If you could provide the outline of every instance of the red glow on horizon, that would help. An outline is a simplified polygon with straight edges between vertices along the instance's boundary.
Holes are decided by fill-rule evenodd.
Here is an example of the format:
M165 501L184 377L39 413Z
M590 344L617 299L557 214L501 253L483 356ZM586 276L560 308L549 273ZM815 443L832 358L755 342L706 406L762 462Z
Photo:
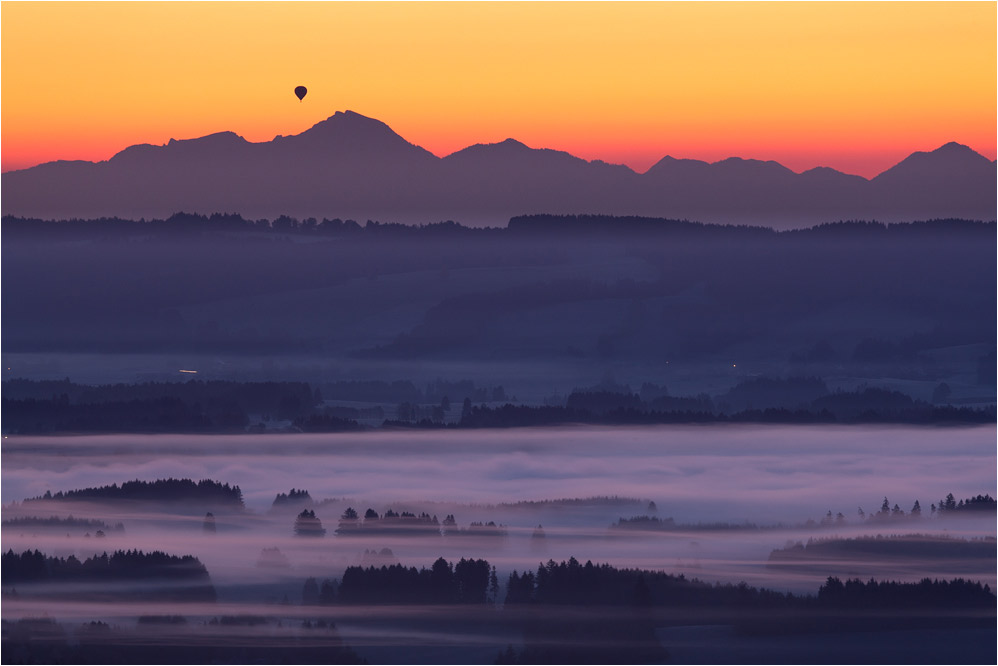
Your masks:
M618 145L610 141L573 142L567 141L546 143L513 137L531 148L538 149L548 148L566 152L583 159L625 165L642 174L666 156L714 163L731 157L777 162L798 174L817 167L828 167L847 174L856 175L869 179L887 170L915 152L931 152L951 140L963 143L992 161L996 159L995 143L990 141L990 150L958 139L937 139L935 143L901 148L893 145L870 145L853 151L839 147L824 150L794 146L764 147L759 144L729 147L719 146L697 146L686 144L665 148L654 146ZM1 167L3 172L30 168L47 162L80 160L94 162L106 161L128 146L143 143L162 145L170 139L144 141L130 138L110 149L94 137L75 141L54 140L28 145L24 142L4 146ZM428 150L441 158L475 143L493 143L507 138L458 143L451 137L421 142L404 136L408 140ZM174 138L182 139L195 137L179 136Z

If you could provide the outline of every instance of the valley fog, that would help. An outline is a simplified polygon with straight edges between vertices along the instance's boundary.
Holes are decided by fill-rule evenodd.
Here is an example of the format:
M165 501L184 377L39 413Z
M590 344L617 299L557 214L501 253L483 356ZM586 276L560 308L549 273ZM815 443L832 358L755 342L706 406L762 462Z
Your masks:
M858 507L874 512L885 495L907 510L917 498L926 508L950 491L959 497L993 490L995 427L817 426L729 426L589 427L475 431L388 431L355 434L235 435L116 435L68 437L4 437L2 499L5 504L50 492L117 483L134 479L207 478L240 486L248 510L267 511L277 493L306 488L315 500L341 498L382 509L393 503L451 502L469 504L495 504L568 498L618 496L656 502L660 513L685 522L711 521L794 522L820 518L828 510L854 515Z
M577 559L686 575L711 582L746 582L775 589L812 593L831 572L907 580L964 576L995 586L993 516L937 518L929 508L951 492L959 498L993 491L995 427L921 428L897 426L781 427L712 425L615 428L577 426L563 428L310 435L11 437L3 439L4 550L39 549L49 555L84 559L105 550L134 549L196 555L207 568L222 602L299 602L305 578L334 579L347 567L395 564L427 568L435 559L485 558L505 577L513 570L533 570L540 561ZM990 557L923 557L917 547L902 558L775 563L769 561L771 551L811 539L912 535L991 540ZM48 492L169 478L211 479L240 487L246 509L227 511L194 504L66 501L22 502ZM343 533L340 517L350 507L363 517L368 508L383 516L389 510L456 520L453 534L400 529ZM52 515L100 520L110 528L100 540L84 529L11 525L9 520ZM323 538L294 536L295 517L305 505L315 512L325 531ZM870 520L885 498L907 513L917 499L923 515L882 523ZM309 491L308 503L274 504L275 497L292 489ZM653 522L622 527L617 521L646 515ZM203 531L206 509L213 509L214 532ZM472 532L471 523L496 524L493 532ZM827 514L843 514L833 525Z

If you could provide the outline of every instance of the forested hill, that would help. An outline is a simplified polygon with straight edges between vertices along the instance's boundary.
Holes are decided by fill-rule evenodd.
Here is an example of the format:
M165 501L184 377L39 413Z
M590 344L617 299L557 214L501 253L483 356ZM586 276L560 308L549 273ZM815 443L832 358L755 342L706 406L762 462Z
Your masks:
M221 433L260 432L273 429L289 432L351 432L379 426L410 428L493 428L549 426L574 423L610 425L684 423L847 423L974 424L995 422L994 405L976 407L929 403L900 392L868 387L860 391L830 391L819 377L749 378L722 395L670 396L661 385L646 384L641 393L593 388L573 391L561 406L511 402L500 385L487 394L469 382L438 382L466 395L462 403L452 403L447 394L426 405L427 396L436 397L434 383L414 403L408 400L414 388L410 382L380 383L382 399L401 398L392 415L379 405L363 409L326 405L321 390L303 382L242 383L227 381L162 382L88 386L64 380L52 381L9 380L3 383L2 413L4 434L125 432L148 433ZM326 384L348 398L355 383ZM356 418L373 415L374 421L362 427ZM468 394L481 401L477 406Z
M938 219L886 224L872 220L833 221L809 227L779 231L764 225L740 225L705 223L681 219L634 216L536 214L511 217L506 227L470 227L451 220L421 225L333 218L297 218L285 215L270 219L247 219L238 214L218 213L207 215L178 212L165 219L144 219L106 218L49 220L10 216L0 217L0 226L5 237L12 239L111 239L137 236L166 238L208 234L250 234L263 237L297 236L319 237L456 239L518 237L535 235L560 236L569 239L584 235L630 237L652 235L676 238L716 239L832 237L836 238L915 237L961 234L995 234L995 220Z
M208 479L204 479L196 482L190 479L179 479L169 478L149 482L138 480L124 482L120 486L116 484L54 493L47 492L42 496L25 500L25 503L50 501L113 501L126 500L147 502L196 503L201 506L225 508L232 510L241 510L243 506L242 490L237 486L231 486Z

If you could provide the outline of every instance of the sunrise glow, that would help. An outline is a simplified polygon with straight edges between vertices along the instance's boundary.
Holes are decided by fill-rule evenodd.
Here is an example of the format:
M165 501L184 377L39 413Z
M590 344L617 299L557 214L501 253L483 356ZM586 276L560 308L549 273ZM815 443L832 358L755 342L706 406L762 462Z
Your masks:
M996 156L996 5L992 3L206 3L17 3L2 6L2 169L6 171L57 159L103 160L132 143L158 143L231 129L253 142L298 133L339 110L350 109L385 122L406 139L442 156L471 144L514 137L530 146L562 149L582 157L624 163L642 172L664 155L712 160L734 155L775 160L799 171L821 164L871 177L916 150L931 150L951 140L963 143L992 159ZM309 94L300 104L291 91L306 84Z

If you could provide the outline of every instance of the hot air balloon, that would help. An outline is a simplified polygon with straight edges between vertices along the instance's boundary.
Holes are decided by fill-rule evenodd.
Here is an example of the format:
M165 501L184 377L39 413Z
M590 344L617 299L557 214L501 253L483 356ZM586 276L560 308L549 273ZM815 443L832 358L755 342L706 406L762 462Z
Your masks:
M307 88L304 86L297 86L294 90L295 94L301 102L307 93Z

